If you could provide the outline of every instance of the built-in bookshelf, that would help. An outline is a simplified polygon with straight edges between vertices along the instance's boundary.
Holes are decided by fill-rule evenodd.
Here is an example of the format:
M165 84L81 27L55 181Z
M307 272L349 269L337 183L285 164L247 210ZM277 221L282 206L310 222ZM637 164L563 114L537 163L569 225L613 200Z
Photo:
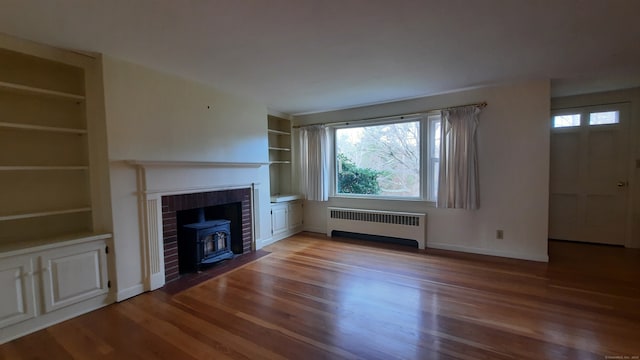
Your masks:
M268 133L270 174L271 194L272 197L282 194L291 194L292 160L292 154L291 121L280 117L268 115Z
M0 49L0 199L0 250L5 246L15 247L16 243L24 243L26 247L32 240L41 243L44 239L73 239L79 234L93 233L91 187L84 68L7 49Z

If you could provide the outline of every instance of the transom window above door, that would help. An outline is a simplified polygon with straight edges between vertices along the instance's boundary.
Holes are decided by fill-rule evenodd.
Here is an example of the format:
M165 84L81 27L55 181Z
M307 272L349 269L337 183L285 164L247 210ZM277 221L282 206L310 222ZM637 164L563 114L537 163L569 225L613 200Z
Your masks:
M552 118L552 128L565 128L578 127L583 125L588 126L608 125L617 124L620 122L620 110L613 110L601 111L597 111L581 111L571 112L554 115ZM585 120L583 123L583 116Z

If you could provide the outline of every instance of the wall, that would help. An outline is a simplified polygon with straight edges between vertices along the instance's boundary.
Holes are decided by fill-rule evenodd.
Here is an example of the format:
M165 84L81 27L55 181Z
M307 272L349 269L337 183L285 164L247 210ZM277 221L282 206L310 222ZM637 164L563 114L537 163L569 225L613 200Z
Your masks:
M640 88L622 90L581 95L557 98L552 99L551 104L552 109L556 109L594 105L627 102L631 104L630 125L628 135L629 135L628 162L629 202L629 218L630 226L628 230L629 236L626 243L626 247L640 248L640 192L637 187L640 183L640 164L636 164L640 159Z
M113 213L118 301L143 292L144 269L140 230L135 168L123 160L154 161L183 161L267 163L268 159L267 142L267 107L239 98L221 93L206 86L113 58L105 56L103 60L103 71ZM237 168L226 170L222 168L211 169L185 167L178 173L174 167L169 176L176 188L178 184L219 187L239 181L245 183L257 182L264 188L257 200L259 212L256 219L258 225L257 234L270 234L268 165L250 169ZM163 182L162 178L155 178L154 182ZM258 239L259 243L266 239Z
M437 248L540 261L547 261L548 206L550 86L549 81L533 81L524 83L490 87L365 107L298 116L294 118L294 124L301 125L339 121L352 121L365 118L389 116L486 101L488 105L481 114L478 135L481 209L473 211L437 209L430 203L419 201L391 201L337 198L332 197L329 202L305 202L305 228L310 231L326 232L326 206L337 206L389 210L426 212L428 216L427 247ZM504 240L496 239L496 229L504 229Z

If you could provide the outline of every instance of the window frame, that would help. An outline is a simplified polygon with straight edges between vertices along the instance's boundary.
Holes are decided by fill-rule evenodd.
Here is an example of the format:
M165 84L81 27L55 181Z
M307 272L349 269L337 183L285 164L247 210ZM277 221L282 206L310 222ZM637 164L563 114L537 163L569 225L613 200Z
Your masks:
M430 127L430 123L433 121L435 116L441 120L440 111L430 111L432 112L400 116L390 118L362 120L331 125L332 159L331 190L330 197L352 199L385 200L404 201L413 202L418 201L435 203L437 199L430 199L428 195L428 190L432 184L426 182L429 178L429 173L428 168L432 162L425 160L427 155L431 155L430 151L433 147ZM364 194L338 193L338 165L337 157L338 153L337 134L337 129L354 128L360 128L364 127L404 123L418 121L419 131L419 192L418 196L391 196Z

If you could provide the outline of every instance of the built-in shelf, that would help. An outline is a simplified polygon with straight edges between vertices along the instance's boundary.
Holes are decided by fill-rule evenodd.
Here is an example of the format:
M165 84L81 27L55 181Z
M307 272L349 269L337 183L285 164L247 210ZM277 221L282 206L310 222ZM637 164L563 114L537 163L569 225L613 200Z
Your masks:
M284 160L276 160L274 161L270 161L270 164L290 164L291 162L292 161Z
M277 130L273 129L268 129L268 133L282 135L291 135L291 133L286 131Z
M291 149L290 148L274 147L270 147L267 149L277 151L291 151Z
M110 233L102 233L80 232L51 237L34 239L27 241L12 242L6 243L0 243L0 256L5 258L20 255L24 253L31 252L40 251L58 247L63 243L65 246L69 246L104 239L110 239L113 235Z
M75 213L88 212L92 211L91 207L84 207L80 208L64 209L58 210L46 211L38 212L26 213L11 215L0 216L0 221L6 221L24 219L42 217L48 216L70 214Z
M89 170L89 166L0 166L0 171L53 171L51 170L60 171L60 170L65 171Z
M4 89L14 91L30 93L34 94L50 96L69 99L78 100L84 100L86 96L64 92L46 89L8 82L0 81L0 89Z
M45 126L37 125L25 124L6 122L0 122L0 128L11 128L15 129L28 130L50 132L68 133L75 134L86 134L87 130L83 129L79 129L58 127Z

